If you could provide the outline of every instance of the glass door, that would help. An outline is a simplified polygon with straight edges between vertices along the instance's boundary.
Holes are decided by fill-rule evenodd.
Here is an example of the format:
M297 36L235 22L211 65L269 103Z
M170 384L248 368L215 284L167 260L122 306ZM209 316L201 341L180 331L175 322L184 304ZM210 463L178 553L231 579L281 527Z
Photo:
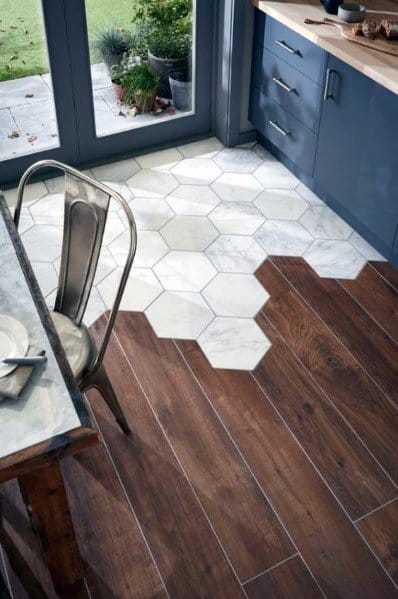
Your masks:
M16 182L28 166L42 158L52 158L77 166L106 160L205 134L211 130L212 73L215 12L217 3L210 0L81 0L1 0L0 45L0 186Z
M45 158L52 158L74 163L79 160L77 136L68 52L68 43L65 21L59 16L63 14L63 0L1 0L0 42L0 185L17 180L25 169L33 162Z
M90 0L69 0L65 4L69 40L73 40L70 51L80 152L82 160L88 162L105 159L114 155L138 151L211 131L210 121L213 32L215 3L209 0Z

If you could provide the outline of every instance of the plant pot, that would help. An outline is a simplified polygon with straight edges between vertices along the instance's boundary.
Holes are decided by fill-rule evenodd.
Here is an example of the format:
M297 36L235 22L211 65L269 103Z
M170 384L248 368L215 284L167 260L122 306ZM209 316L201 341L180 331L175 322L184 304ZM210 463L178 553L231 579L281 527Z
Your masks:
M186 82L175 79L171 76L169 76L169 81L174 107L178 110L183 111L187 111L191 110L192 104L192 82Z
M123 57L123 53L121 54L115 54L109 55L103 58L103 61L106 67L109 76L111 77L112 73L112 67L120 64Z
M154 56L148 50L148 57L149 63L154 73L160 78L160 82L158 96L169 99L172 97L169 81L169 75L173 72L182 71L186 71L188 67L188 56L178 59L166 59Z
M117 102L121 103L123 99L125 94L125 91L119 82L116 81L112 81L112 84L115 95Z
M155 105L157 94L157 88L156 88L150 92L135 92L134 99L135 97L135 104L137 108L140 112L145 112L143 113L151 112L155 109Z

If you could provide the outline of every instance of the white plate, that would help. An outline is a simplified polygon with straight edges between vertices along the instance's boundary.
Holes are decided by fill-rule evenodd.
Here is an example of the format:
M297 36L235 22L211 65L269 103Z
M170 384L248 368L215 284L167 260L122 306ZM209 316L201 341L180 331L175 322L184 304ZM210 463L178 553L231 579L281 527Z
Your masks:
M25 327L21 322L10 316L0 314L0 378L4 377L15 369L17 365L5 365L1 363L1 360L8 358L25 356L28 350L29 344L29 336Z

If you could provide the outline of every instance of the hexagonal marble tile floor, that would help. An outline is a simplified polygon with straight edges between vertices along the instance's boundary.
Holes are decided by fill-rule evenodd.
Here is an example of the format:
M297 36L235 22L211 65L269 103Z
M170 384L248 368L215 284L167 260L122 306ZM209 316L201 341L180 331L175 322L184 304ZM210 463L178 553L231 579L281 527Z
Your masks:
M252 370L269 348L270 343L253 319L270 296L253 275L268 255L302 256L320 277L355 278L368 260L383 260L381 256L279 162L256 143L236 148L224 148L217 139L211 138L95 168L88 173L117 190L127 199L135 216L138 229L138 247L136 257L121 305L124 310L144 311L156 334L161 337L197 340L213 367ZM28 186L22 222L22 236L44 294L50 304L54 300L61 249L60 243L63 212L63 180L59 178ZM103 249L86 317L88 325L112 305L126 253L126 228L121 212L111 205ZM16 189L5 193L10 204L15 203Z

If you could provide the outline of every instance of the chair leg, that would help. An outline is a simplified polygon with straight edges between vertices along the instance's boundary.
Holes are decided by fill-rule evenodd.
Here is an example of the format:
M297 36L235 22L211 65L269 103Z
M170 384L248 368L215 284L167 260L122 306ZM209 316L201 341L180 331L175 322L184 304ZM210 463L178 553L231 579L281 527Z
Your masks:
M91 388L97 389L113 414L123 433L129 436L131 430L128 424L122 408L103 365L101 365L99 369L94 373L86 378L80 385L80 390L84 392Z

